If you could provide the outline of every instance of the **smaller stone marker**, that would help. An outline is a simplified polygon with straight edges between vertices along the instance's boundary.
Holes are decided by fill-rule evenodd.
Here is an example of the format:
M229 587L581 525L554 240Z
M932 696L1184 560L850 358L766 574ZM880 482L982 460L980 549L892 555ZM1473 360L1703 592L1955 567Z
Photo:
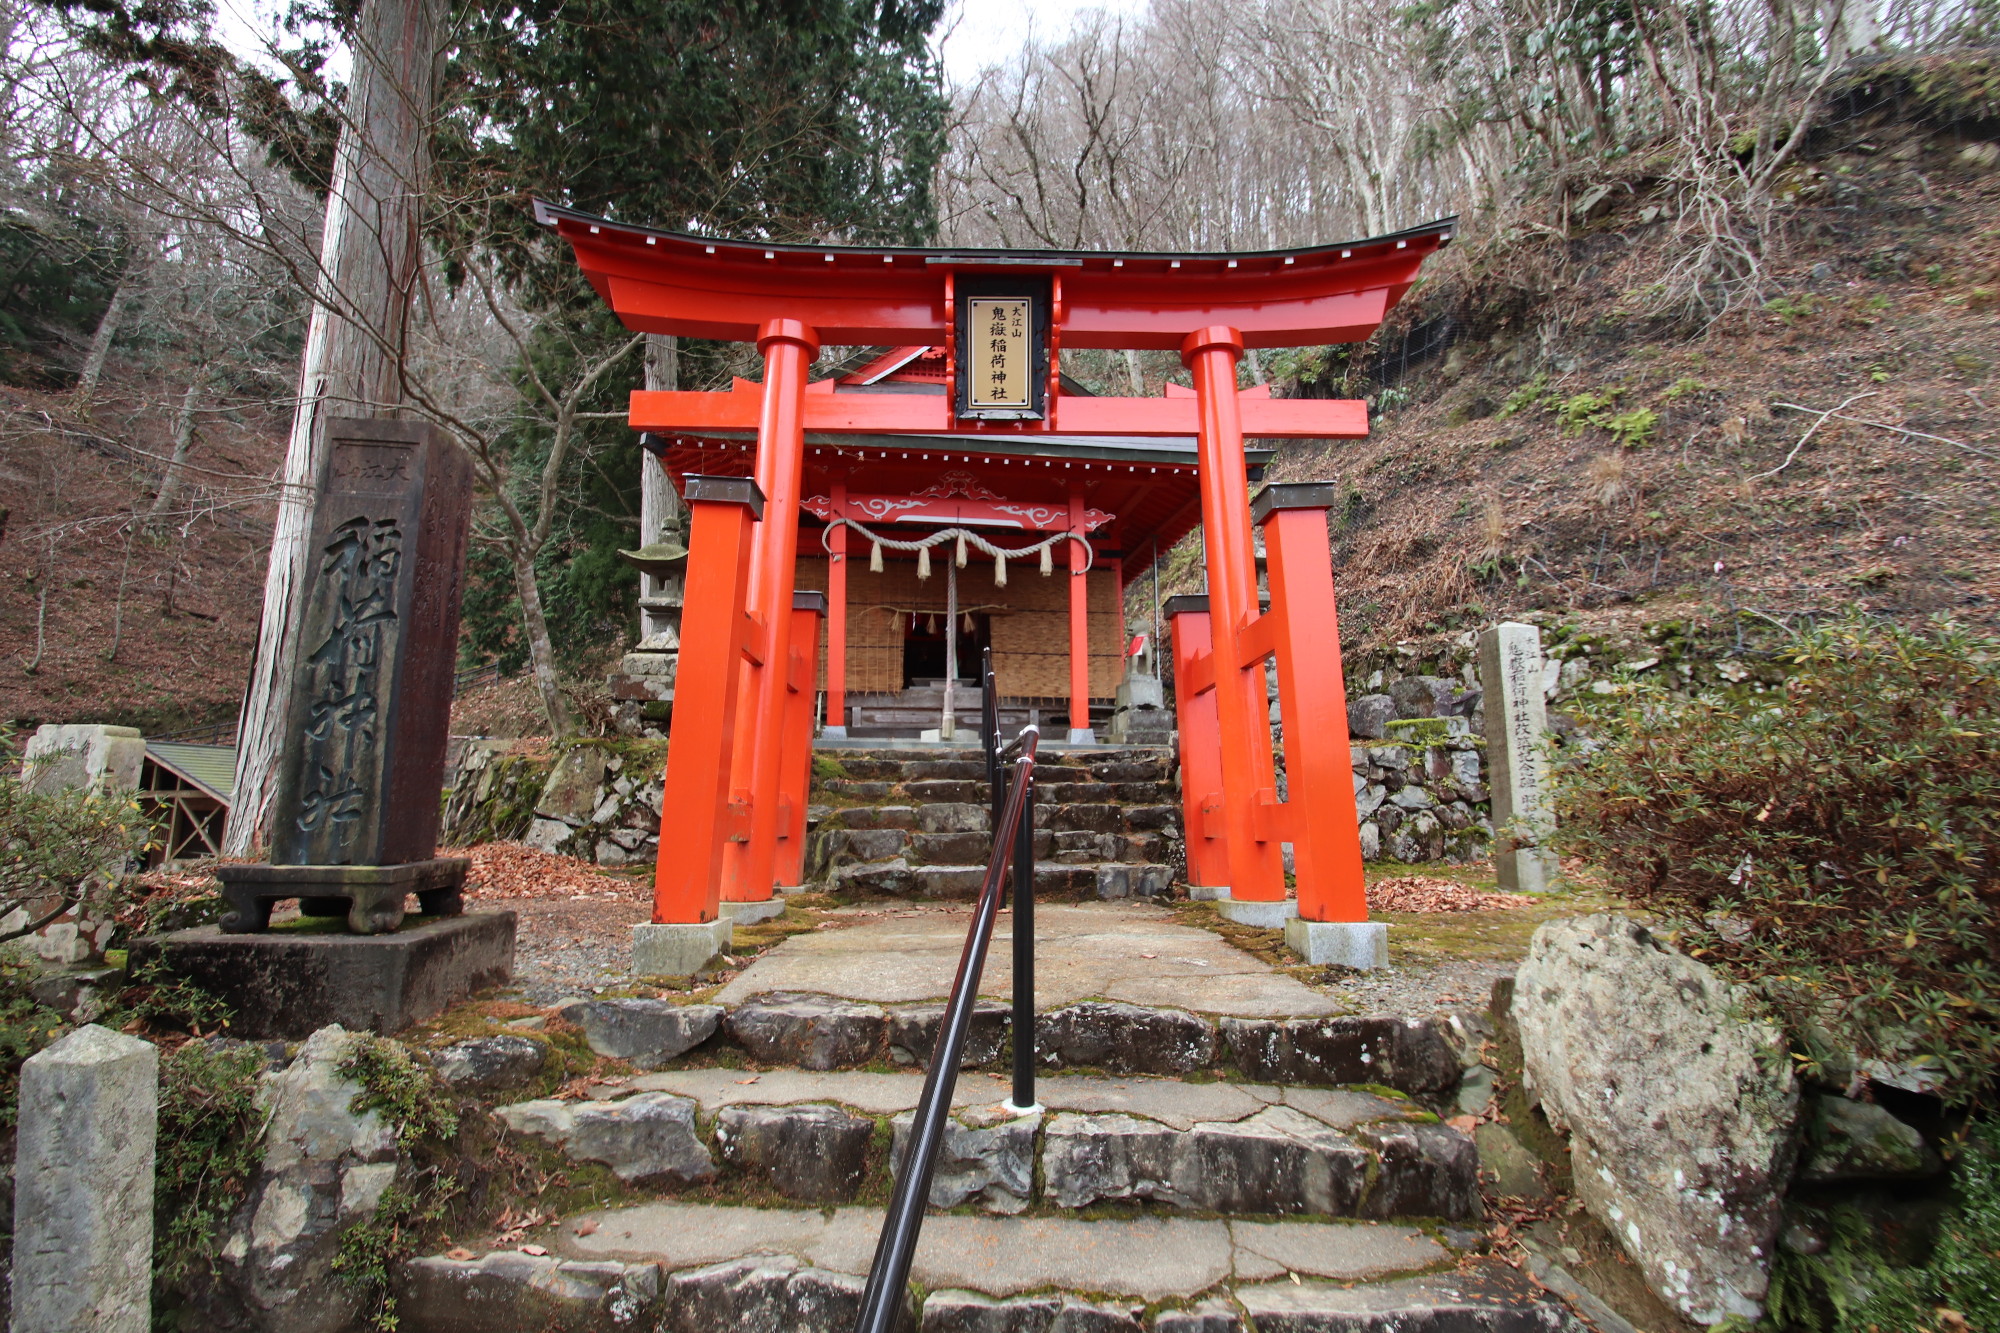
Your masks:
M1541 846L1555 825L1548 802L1545 742L1548 730L1542 683L1543 660L1536 626L1506 621L1484 632L1479 639L1478 664L1483 695L1493 823L1498 834L1493 848L1500 889L1511 892L1547 892L1555 883L1558 866L1555 856Z
M26 1061L21 1070L16 1168L11 1333L149 1333L158 1065L158 1050L149 1043L94 1024L83 1027Z
M89 724L43 724L27 744L23 758L23 784L31 791L45 792L68 788L96 788L101 790L128 791L138 786L145 757L145 743L139 730L129 727Z

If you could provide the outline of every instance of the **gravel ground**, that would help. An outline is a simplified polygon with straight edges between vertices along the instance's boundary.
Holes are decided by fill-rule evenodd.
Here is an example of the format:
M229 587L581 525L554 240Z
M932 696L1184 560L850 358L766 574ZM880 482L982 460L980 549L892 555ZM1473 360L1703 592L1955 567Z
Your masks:
M629 982L631 955L630 927L650 919L649 907L633 902L576 901L567 899L512 898L483 905L517 912L515 981L502 993L525 1003L546 1007L559 999Z
M1515 961L1475 960L1429 965L1396 966L1385 972L1362 975L1349 973L1337 980L1321 983L1319 989L1346 999L1357 1013L1391 1013L1410 1016L1468 1009L1485 1010L1494 980L1513 975L1519 964Z

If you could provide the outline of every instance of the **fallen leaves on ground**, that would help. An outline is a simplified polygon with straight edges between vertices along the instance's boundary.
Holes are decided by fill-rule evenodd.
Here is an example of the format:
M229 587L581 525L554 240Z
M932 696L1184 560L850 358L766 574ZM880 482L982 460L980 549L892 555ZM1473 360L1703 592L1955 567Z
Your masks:
M467 879L467 895L473 899L584 898L641 902L651 900L650 888L642 881L604 874L587 861L543 852L518 842L492 842L451 850L448 854L468 856L472 863Z
M1382 879L1367 886L1368 907L1376 911L1421 913L1485 911L1527 907L1536 901L1533 897L1478 889L1453 880L1421 875L1408 875Z

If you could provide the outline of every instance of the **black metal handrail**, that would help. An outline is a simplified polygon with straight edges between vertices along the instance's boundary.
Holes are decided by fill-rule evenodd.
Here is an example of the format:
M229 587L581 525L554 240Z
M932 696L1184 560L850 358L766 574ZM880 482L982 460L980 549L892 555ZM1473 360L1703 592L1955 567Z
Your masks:
M1030 799L1039 732L1032 724L1006 750L1018 749L1006 798L995 825L992 851L939 1030L925 1082L874 1255L855 1327L857 1333L893 1333L901 1319L903 1298L953 1100L958 1071L1009 864L1017 846ZM1016 1051L1025 1043L1032 1053L1032 1018L1025 1039L1017 1028ZM1016 914L1017 982L1021 922Z
M1013 1032L1029 1035L1015 1039L1013 1068L1013 1106L1026 1109L1036 1104L1033 1042L1035 993L1034 924L1034 825L1035 793L1031 782L1015 837L1011 902L1014 913L1012 940L1012 986ZM999 740L997 691L990 647L983 650L982 675L983 705L981 731L990 795L991 824L996 842L1000 835L1002 810L1009 789L1004 763L1022 742L1020 737L1003 747Z

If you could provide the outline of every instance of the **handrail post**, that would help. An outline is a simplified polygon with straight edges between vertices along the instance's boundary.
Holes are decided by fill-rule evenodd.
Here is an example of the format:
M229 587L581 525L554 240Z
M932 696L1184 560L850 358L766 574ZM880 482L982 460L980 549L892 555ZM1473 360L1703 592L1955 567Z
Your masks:
M1013 1077L1012 1099L1008 1109L1020 1115L1040 1110L1035 1091L1035 1000L1034 831L1035 785L1031 770L1021 780L1027 785L1016 830L1013 858L1012 984Z
M854 1327L857 1333L894 1333L905 1298L910 1267L920 1235L937 1157L946 1135L958 1072L1011 853L1017 845L1037 752L1039 729L1031 726L1022 730L1013 786L1003 810L958 967L941 1020L925 1082L896 1174Z
M995 678L993 673L991 647L982 650L981 684L982 690L981 732L985 755L986 780L989 788L990 826L994 838L998 839L1005 794L1005 777L1002 764L997 709L994 696Z

